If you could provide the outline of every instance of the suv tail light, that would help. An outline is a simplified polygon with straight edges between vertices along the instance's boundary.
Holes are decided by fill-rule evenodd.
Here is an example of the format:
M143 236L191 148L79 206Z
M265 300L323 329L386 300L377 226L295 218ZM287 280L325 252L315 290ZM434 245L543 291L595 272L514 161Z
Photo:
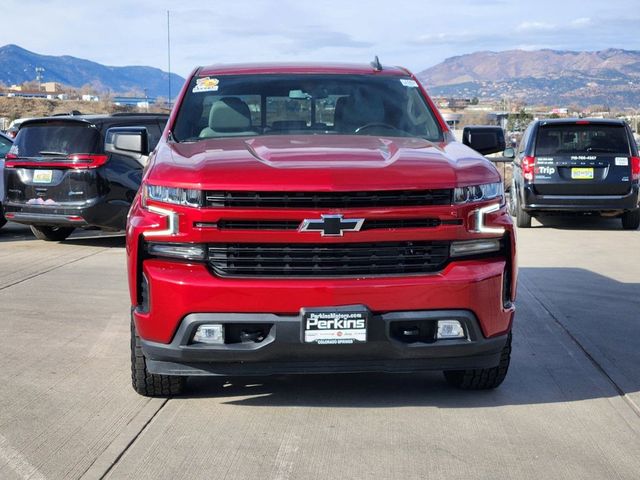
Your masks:
M102 154L70 154L64 157L38 158L21 158L14 154L7 154L5 158L5 166L10 168L13 167L51 167L79 169L84 168L96 168L105 164L108 159L108 155Z
M632 180L640 180L640 157L634 156L635 157L631 157L631 170Z
M533 181L534 177L534 173L535 157L531 156L524 156L521 163L523 175L525 179L529 181Z

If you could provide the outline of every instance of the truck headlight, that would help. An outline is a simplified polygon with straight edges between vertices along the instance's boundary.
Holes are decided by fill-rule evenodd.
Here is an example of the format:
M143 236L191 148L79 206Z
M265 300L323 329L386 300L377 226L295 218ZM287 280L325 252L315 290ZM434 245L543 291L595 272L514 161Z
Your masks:
M202 207L202 191L195 189L188 189L158 185L144 184L142 192L142 202L146 207L146 200L151 200L164 203L194 207Z
M454 204L462 204L482 201L494 199L500 199L500 204L504 204L504 187L502 182L501 182L486 184L454 188L453 198Z

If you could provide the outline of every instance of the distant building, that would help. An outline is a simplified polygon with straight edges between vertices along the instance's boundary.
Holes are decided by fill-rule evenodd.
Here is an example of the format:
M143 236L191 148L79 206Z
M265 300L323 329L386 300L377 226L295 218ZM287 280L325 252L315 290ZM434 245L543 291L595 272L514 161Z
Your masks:
M35 98L41 98L45 99L51 96L44 92L38 91L29 91L21 88L20 90L13 90L10 87L10 91L11 92L7 93L7 97L12 97Z
M434 97L433 99L436 104L439 108L448 108L453 110L458 109L463 109L468 107L472 103L472 99L468 98L441 97L440 97Z
M40 88L38 91L37 83L34 91L33 83L29 84L18 85L14 84L9 87L9 91L19 93L37 93L54 94L61 93L63 90L61 84L56 82L44 82L40 84Z
M554 108L549 112L551 115L566 116L568 115L568 108Z
M458 113L445 112L441 112L444 119L451 129L456 130L462 118L462 114Z
M114 97L112 102L116 105L123 106L125 105L130 106L139 106L139 104L144 103L149 104L147 105L155 104L156 100L155 98L147 97Z
M41 84L41 89L46 92L49 93L57 93L62 91L62 85L56 82L45 82Z

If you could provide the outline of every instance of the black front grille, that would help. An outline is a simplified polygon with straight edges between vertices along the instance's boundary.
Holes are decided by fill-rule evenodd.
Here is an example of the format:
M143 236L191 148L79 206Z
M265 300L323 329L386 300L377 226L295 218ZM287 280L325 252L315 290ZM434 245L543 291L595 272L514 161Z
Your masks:
M450 189L438 189L436 190L412 190L390 191L360 192L253 192L209 191L205 192L205 207L274 208L341 208L403 206L419 206L450 205L452 196Z
M300 221L276 220L220 220L213 225L222 230L297 230L302 222Z
M217 227L222 230L296 230L301 226L302 221L272 220L221 220L216 223ZM360 230L362 231L376 229L415 228L431 228L436 227L442 224L442 220L435 218L423 218L421 219L396 219L374 220L365 220Z
M412 242L356 243L324 244L211 244L208 249L210 266L217 275L228 276L259 277L263 276L276 277L284 276L291 277L373 276L379 275L431 273L441 270L448 263L450 241L421 241Z

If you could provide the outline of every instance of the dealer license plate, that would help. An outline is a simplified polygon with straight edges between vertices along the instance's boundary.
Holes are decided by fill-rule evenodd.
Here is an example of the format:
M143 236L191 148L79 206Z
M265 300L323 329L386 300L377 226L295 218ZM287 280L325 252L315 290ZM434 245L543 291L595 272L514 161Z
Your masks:
M346 310L338 309L334 310L326 309L319 309L315 310L305 310L303 315L304 329L304 343L326 344L326 345L363 343L367 341L367 328L369 317L369 312L365 309L356 309Z
M33 183L44 184L51 183L53 176L53 170L35 170L33 174Z
M592 168L572 168L571 171L571 178L574 179L593 179L594 177L594 169Z

